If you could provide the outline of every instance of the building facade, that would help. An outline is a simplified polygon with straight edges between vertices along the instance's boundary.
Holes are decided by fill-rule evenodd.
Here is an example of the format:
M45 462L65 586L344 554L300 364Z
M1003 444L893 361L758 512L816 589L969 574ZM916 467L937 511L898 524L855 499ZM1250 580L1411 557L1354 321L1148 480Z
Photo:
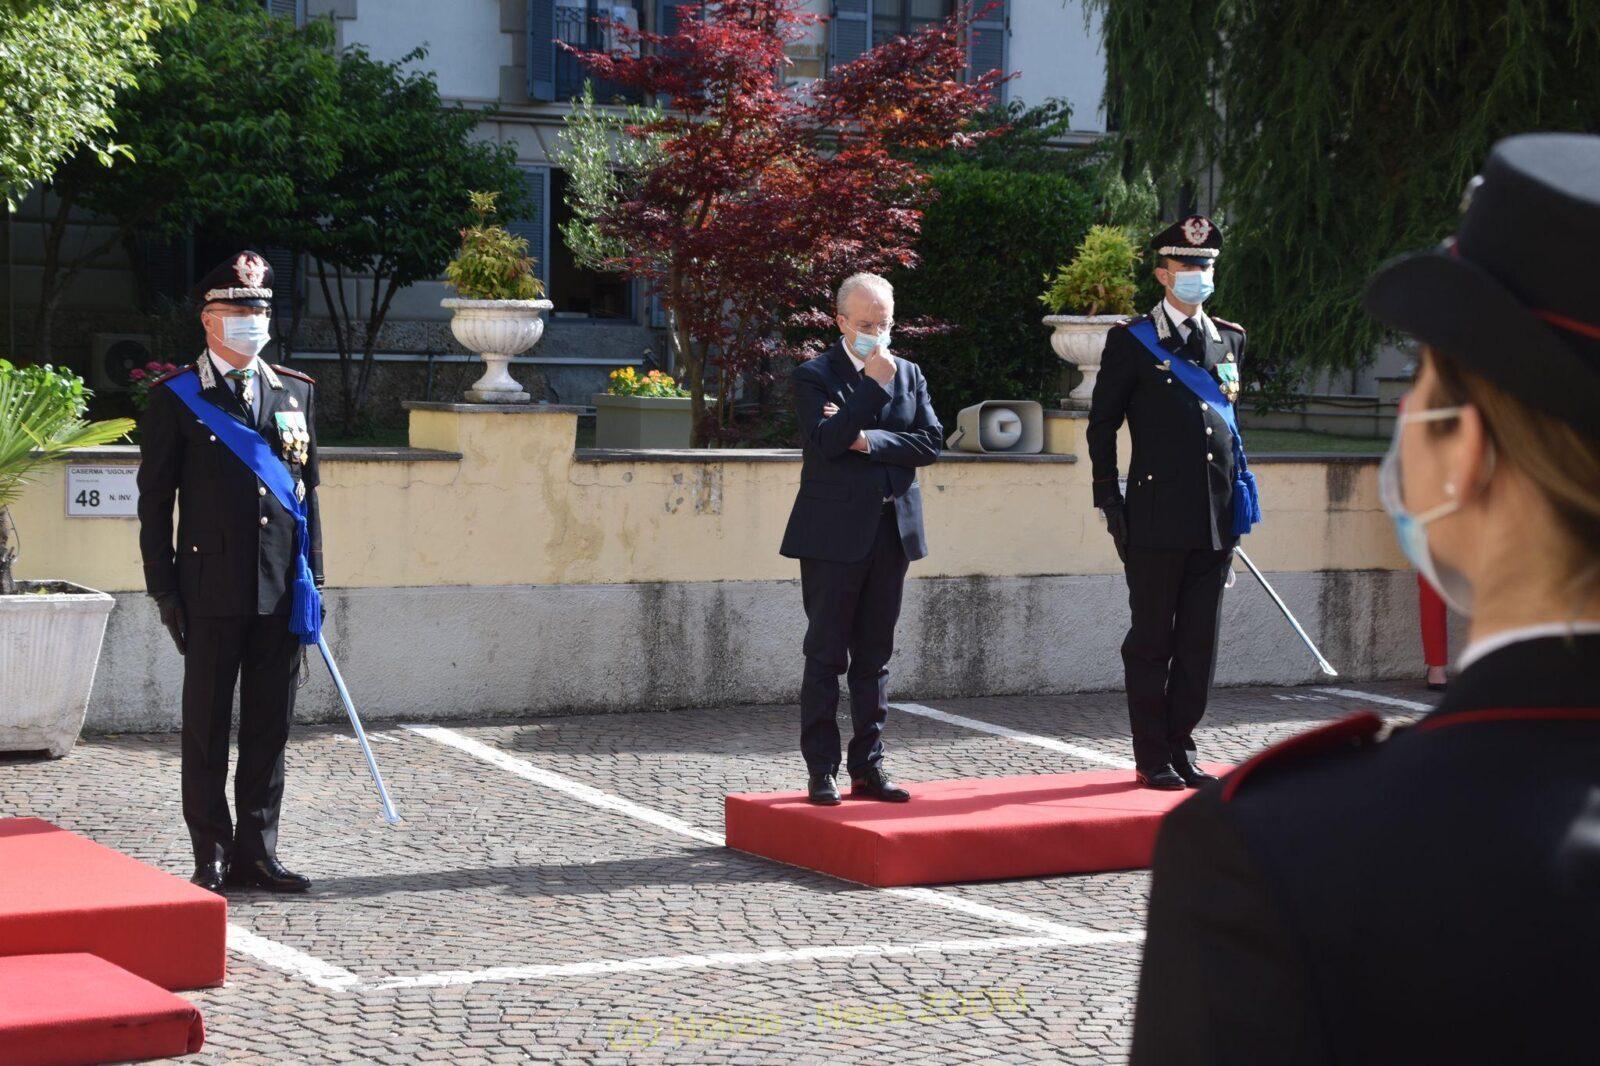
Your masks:
M636 281L580 268L560 236L565 217L566 173L551 163L565 122L584 79L581 67L556 41L597 49L617 45L594 19L602 16L648 30L672 32L682 7L673 0L263 0L270 11L287 19L331 19L340 46L361 45L377 60L398 60L420 45L428 50L418 65L434 74L446 102L490 111L479 127L482 138L514 146L535 208L510 226L527 239L555 307L543 341L530 360L544 376L551 400L583 403L615 366L665 359L659 311ZM1070 140L1086 143L1105 130L1100 101L1105 78L1097 27L1077 0L998 0L984 12L969 50L973 67L1017 74L1003 89L1005 97L1034 105L1053 98L1069 100L1076 128ZM112 248L79 274L63 298L51 352L40 357L80 367L95 388L113 390L142 345L161 346L142 324L137 270L162 271L174 292L224 253L199 238L145 253L151 260L132 264L125 249ZM790 80L803 84L878 43L948 16L957 0L810 0L811 10L825 18L792 47ZM415 284L396 296L381 336L378 357L414 397L419 375L425 390L434 391L437 368L468 359L452 339L439 301L452 293L440 281ZM26 319L37 305L47 195L37 190L8 223L3 294L11 350L28 354ZM315 374L336 352L321 289L292 257L272 255L281 291L280 316L299 300L302 319L294 359ZM345 282L351 306L365 306L371 282L357 276ZM96 227L90 221L67 238L93 247ZM616 87L600 85L597 99L622 99ZM184 354L152 350L151 356L174 359Z

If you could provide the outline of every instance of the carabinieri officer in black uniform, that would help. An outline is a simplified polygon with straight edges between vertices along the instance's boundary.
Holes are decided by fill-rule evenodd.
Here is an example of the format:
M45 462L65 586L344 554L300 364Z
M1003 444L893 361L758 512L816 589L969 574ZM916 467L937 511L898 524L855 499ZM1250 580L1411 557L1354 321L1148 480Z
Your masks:
M180 375L197 375L198 399L262 435L293 476L308 517L311 571L317 587L323 583L316 490L318 483L312 378L257 358L268 339L272 271L261 255L248 250L215 268L194 290L209 350L155 387L141 422L140 544L148 590L185 661L182 713L182 804L195 855L194 883L220 893L225 884L303 893L311 882L281 866L276 857L276 836L284 784L284 760L301 660L301 641L289 630L292 589L298 564L297 522L260 480L172 390ZM226 793L231 715L236 682L240 693L239 757L235 775L237 825L231 819ZM174 498L178 504L176 539L173 526Z
M1254 487L1232 419L1245 343L1243 328L1207 314L1202 306L1213 290L1213 266L1222 248L1222 234L1207 217L1191 215L1154 237L1155 275L1167 294L1148 314L1109 331L1085 431L1092 467L1094 505L1102 510L1126 571L1132 624L1122 647L1137 780L1146 787L1172 790L1199 786L1212 778L1197 767L1192 733L1204 713L1215 666L1222 590L1237 539L1259 515ZM1125 497L1119 485L1117 433L1126 419L1133 440Z
M1367 308L1376 318L1422 342L1421 363L1378 480L1401 545L1426 580L1471 623L1458 674L1438 708L1381 741L1377 716L1358 714L1267 750L1176 808L1161 827L1154 855L1150 912L1131 1057L1134 1064L1553 1064L1597 1061L1595 1011L1600 999L1600 397L1600 314L1593 263L1600 240L1600 136L1538 133L1502 140L1473 184L1458 234L1437 248L1387 264L1368 288Z

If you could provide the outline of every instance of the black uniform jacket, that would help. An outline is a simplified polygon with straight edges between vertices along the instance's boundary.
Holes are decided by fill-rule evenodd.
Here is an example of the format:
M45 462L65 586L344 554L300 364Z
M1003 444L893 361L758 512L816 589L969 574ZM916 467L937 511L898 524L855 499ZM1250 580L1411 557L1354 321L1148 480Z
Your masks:
M1126 505L1129 544L1137 548L1220 549L1233 547L1231 502L1234 476L1234 458L1230 431L1220 414L1198 398L1175 375L1161 369L1153 355L1126 327L1151 318L1147 315L1109 331L1092 399L1086 434L1092 469L1094 506L1103 508L1120 500L1117 433L1126 418L1132 438ZM1215 338L1203 323L1199 326L1206 338L1206 366L1216 380L1220 363L1242 364L1246 336L1240 327L1213 317ZM1172 359L1183 359L1180 329L1164 320L1162 345Z
M1271 749L1180 805L1164 822L1158 837L1132 1063L1455 1064L1596 1062L1595 1012L1600 1006L1600 651L1600 635L1527 640L1489 653L1454 680L1442 704L1418 723L1378 743L1376 717L1349 719Z
M293 517L245 464L227 448L165 384L156 385L141 421L141 464L138 476L141 551L148 593L157 596L177 590L191 618L288 614L291 604L297 529ZM177 373L201 375L201 397L243 423L256 426L305 487L313 574L319 586L323 580L312 379L291 370L275 366L255 379L261 398L260 421L252 419L227 381L215 372L206 355ZM311 439L305 464L292 460L273 417L280 412L302 412ZM173 525L174 498L179 506L175 541Z
M783 556L851 563L865 559L871 548L886 498L893 497L901 540L909 560L927 556L921 496L914 468L934 463L942 449L943 430L935 413L923 373L915 363L895 357L896 374L886 388L856 370L839 340L827 351L795 368L791 379L803 453L800 487L780 549ZM871 452L852 451L850 445L864 430ZM840 411L824 418L823 406L832 401Z

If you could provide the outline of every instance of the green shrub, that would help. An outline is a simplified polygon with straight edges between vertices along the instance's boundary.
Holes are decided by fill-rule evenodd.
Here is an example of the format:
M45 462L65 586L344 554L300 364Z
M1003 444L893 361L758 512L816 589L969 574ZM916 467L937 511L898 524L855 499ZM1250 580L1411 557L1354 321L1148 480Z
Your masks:
M40 465L67 450L109 444L125 436L135 427L131 419L117 419L92 423L84 421L89 395L80 377L70 371L46 365L18 367L0 357L0 595L15 592L11 569L17 555L8 509L19 497L22 489Z
M1130 234L1120 227L1097 225L1092 227L1077 248L1073 259L1052 276L1045 274L1047 288L1039 299L1052 314L1105 315L1132 315L1136 288L1133 270L1140 260Z
M963 163L934 168L930 173L938 196L925 212L919 248L920 266L893 274L897 321L905 323L923 316L944 321L954 328L947 334L919 339L906 348L926 370L937 410L944 422L951 425L960 408L988 399L1033 399L1053 408L1060 401L1063 364L1052 351L1036 300L1039 277L1068 258L1095 218L1095 196L1083 176L1057 172L1022 172Z
M478 221L462 230L462 245L457 256L445 269L445 277L463 298L485 300L529 300L541 298L544 292L542 284L535 274L535 260L528 255L527 241L493 222L497 192L474 192L470 194L471 209Z

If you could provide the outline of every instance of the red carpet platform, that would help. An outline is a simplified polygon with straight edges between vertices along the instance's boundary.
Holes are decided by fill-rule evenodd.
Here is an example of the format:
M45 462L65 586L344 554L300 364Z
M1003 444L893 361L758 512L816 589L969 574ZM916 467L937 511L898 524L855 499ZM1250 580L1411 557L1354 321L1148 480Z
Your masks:
M726 841L729 847L865 884L883 887L1142 868L1149 864L1160 818L1190 794L1137 788L1130 770L1110 770L1064 774L903 783L913 792L909 804L846 799L837 807L813 806L798 792L729 795L725 801ZM1204 764L1214 774L1230 767Z
M96 956L78 953L0 957L0 1066L61 1066L134 1061L183 1055L200 1050L205 1036L199 1011L186 1001Z
M167 990L220 986L225 976L226 900L172 875L36 818L0 819L0 955L28 955L73 952L89 952Z

